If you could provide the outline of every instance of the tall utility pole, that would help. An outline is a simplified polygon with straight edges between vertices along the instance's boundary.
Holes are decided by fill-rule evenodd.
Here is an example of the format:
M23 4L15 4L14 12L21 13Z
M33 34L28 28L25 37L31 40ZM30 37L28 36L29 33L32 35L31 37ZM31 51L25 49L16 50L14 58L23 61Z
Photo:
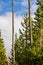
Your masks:
M30 4L30 0L28 0L28 6L29 18L29 25L30 31L29 29L30 32L29 33L30 45L32 45L32 26L31 15L30 8L31 8Z
M15 62L14 57L14 0L12 0L12 65L14 65L14 60Z

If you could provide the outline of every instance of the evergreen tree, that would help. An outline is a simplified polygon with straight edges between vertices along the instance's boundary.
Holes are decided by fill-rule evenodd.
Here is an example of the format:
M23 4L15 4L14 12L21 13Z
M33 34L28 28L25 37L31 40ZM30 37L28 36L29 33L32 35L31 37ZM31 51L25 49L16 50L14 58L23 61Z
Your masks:
M0 32L0 65L6 65L7 59L4 46L4 42L1 36L1 30Z
M22 29L23 30L19 29L20 33L20 34L19 38L16 38L15 45L15 59L18 65L30 65L31 64L31 60L33 55L31 52L30 44L29 39L29 18L27 14L25 14L24 19L24 21L22 23L21 21Z
M15 56L16 54L15 59L18 65L43 65L43 54L42 50L43 52L43 47L40 47L38 44L40 43L39 39L40 41L40 31L39 33L40 29L39 27L41 26L37 23L38 21L39 23L39 20L37 20L37 22L36 21L32 23L34 24L33 27L33 41L34 45L33 43L30 49L29 43L30 42L26 40L29 40L29 35L28 37L29 33L29 25L28 27L29 22L26 21L29 21L29 19L27 19L28 17L26 13L26 17L27 18L23 17L25 18L24 21L25 22L27 23L21 23L22 27L22 30L18 30L20 31L20 35L18 39L16 40L15 45ZM40 18L36 18L38 19L39 19ZM38 26L35 25L37 24ZM38 16L39 16L39 15L38 14ZM25 24L26 24L26 25L25 26ZM26 34L26 32L27 32L27 33ZM37 43L37 44L36 45L36 43Z
M24 17L24 21L22 23L21 21L22 28L22 32L19 28L20 34L20 38L21 40L24 44L24 46L28 46L30 44L29 37L29 18L27 14L27 12Z
M43 65L43 58L42 60L43 56L43 51L42 53L43 47L43 0L37 0L37 3L36 3L38 7L35 14L35 19L34 17L35 21L32 22L34 22L33 25L33 40L34 46L33 44L32 52L34 52L35 60L34 58L34 63L37 65ZM36 62L35 63L35 61L36 61Z
M33 32L33 41L34 43L43 45L43 0L37 0L37 3L35 3L39 6L38 7L35 14L35 18L33 19L35 19L34 23Z

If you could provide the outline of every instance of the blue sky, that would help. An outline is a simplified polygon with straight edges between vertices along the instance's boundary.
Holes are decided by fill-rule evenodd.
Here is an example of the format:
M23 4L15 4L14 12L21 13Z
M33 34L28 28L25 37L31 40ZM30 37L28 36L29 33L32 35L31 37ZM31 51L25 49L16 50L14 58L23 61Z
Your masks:
M15 11L16 15L20 15L18 14L23 15L27 12L28 12L28 6L27 2L28 4L27 0L14 0L14 13ZM11 12L12 10L12 0L0 0L0 15L3 15L7 12ZM35 5L36 1L37 0L31 0L31 9L33 4L34 5ZM33 13L35 11L30 11Z

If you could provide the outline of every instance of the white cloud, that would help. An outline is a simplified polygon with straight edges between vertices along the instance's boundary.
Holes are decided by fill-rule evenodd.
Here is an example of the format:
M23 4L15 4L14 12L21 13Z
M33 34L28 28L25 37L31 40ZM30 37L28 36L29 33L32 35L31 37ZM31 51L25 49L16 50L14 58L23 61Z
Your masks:
M10 55L11 43L12 42L11 39L11 35L12 35L11 31L12 27L11 29L12 21L12 17L11 13L6 13L5 15L1 16L0 17L0 28L2 31L2 36L4 40L5 44L5 47L7 51L7 56L9 54ZM14 15L14 19L15 27L15 33L18 33L19 36L19 28L21 28L21 25L20 24L22 20L22 16L19 15L19 16Z
M26 6L26 8L28 4L28 0L22 0L24 1L20 4L23 6Z
M15 24L15 32L16 34L18 32L19 34L18 30L19 32L19 28L21 28L21 21L23 20L22 16L18 15L20 16L16 16L16 14L14 18Z
M9 53L10 48L11 44L10 45L11 41L11 15L6 15L8 14L1 16L0 17L0 25L1 23L0 28L2 31L2 36L4 39L5 44L6 48L7 50L8 48L7 52Z
M36 11L37 7L36 3L34 6L34 3L31 7L31 13L37 12Z

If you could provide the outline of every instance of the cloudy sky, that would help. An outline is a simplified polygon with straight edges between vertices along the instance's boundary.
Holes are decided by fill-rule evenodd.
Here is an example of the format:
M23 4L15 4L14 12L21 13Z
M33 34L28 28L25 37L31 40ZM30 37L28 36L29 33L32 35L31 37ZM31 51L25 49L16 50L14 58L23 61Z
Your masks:
M12 0L0 0L0 28L2 32L2 36L4 40L6 51L8 56L8 53L10 56L11 43L11 37L12 33L11 32L12 28L11 24L12 26ZM19 28L21 28L21 25L20 24L23 19L25 13L28 12L28 0L14 0L14 16L15 30L15 34L16 32L19 36L19 30L18 32ZM36 0L31 0L31 15L32 19L34 16L34 12L35 12L37 7L36 4Z

